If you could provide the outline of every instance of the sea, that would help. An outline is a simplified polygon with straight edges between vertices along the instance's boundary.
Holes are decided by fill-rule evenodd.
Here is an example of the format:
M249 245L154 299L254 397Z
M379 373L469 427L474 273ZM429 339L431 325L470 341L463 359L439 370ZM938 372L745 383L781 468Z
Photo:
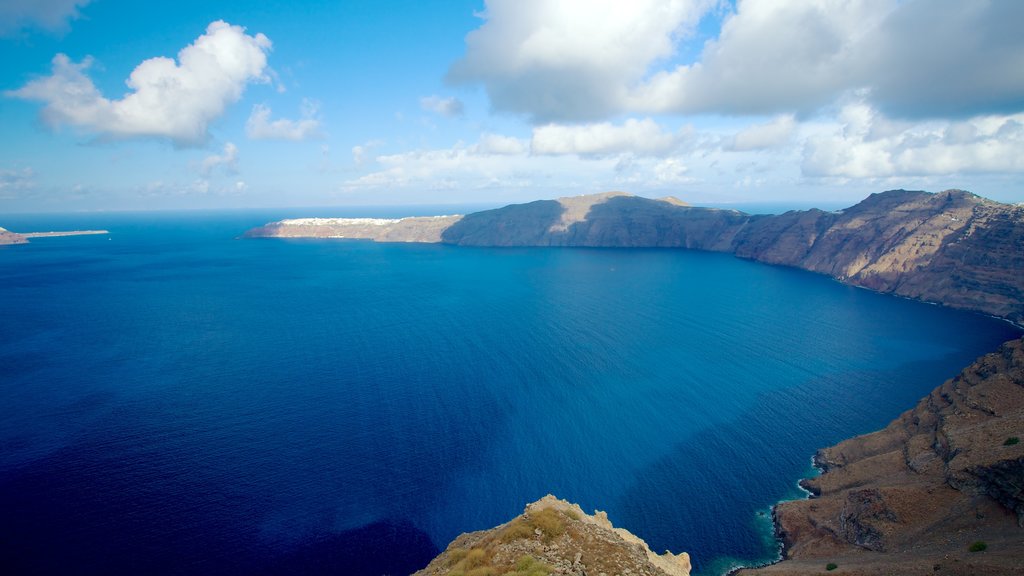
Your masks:
M288 216L408 216L408 209L6 215L0 225L20 232L104 227L110 235L34 239L29 245L0 247L0 574L260 574L405 575L423 567L458 534L504 523L547 493L599 510L661 551L689 552L697 575L711 575L777 558L769 507L782 500L804 497L796 482L815 473L810 461L815 450L884 426L970 362L1022 332L1004 321L855 288L814 273L746 261L724 254L668 249L479 248L340 240L240 239L247 228Z

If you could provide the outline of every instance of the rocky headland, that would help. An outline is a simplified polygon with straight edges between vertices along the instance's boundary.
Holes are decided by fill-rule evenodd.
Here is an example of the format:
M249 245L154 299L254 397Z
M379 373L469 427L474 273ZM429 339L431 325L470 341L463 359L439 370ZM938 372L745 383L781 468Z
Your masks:
M356 238L396 242L435 242L473 246L555 246L684 248L732 253L741 258L794 267L825 274L852 285L1002 317L1020 324L1024 317L1024 207L998 203L959 189L936 193L897 190L874 194L849 209L833 212L819 210L793 211L778 215L752 215L734 210L693 207L672 198L652 200L619 192L531 202L459 216L393 219L303 219L278 221L246 232L247 237Z
M1024 574L1024 446L1019 439L1024 434L1024 340L1016 340L985 356L942 385L884 429L819 451L814 459L824 474L801 482L815 497L778 504L774 511L777 532L783 543L784 561L762 569L739 571L744 576L779 574L821 574L830 563L836 565L835 574L935 574L992 575Z
M644 541L622 528L615 528L603 512L595 511L594 515L586 515L579 506L549 495L526 506L523 514L504 524L491 529L464 534L457 538L424 569L417 572L413 576L459 576L463 575L514 576L546 576L552 574L583 576L631 574L638 576L689 576L691 566L687 553L673 554L669 552L659 555L650 550Z

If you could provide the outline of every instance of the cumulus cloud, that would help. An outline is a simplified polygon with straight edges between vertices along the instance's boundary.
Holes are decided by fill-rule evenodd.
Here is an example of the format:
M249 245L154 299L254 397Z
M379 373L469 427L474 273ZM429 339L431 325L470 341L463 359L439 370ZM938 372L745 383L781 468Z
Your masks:
M449 69L448 80L456 84L483 83L495 110L524 113L535 122L596 120L619 111L630 87L643 78L652 62L673 55L675 38L692 30L706 11L716 3L712 0L565 0L558 2L543 0L487 0L483 25L466 37L466 54Z
M486 133L481 135L480 139L473 149L481 154L500 155L520 155L524 153L528 150L528 143L521 139L513 137L494 134Z
M614 155L627 152L635 154L657 155L666 153L675 147L678 141L678 135L664 132L658 124L650 119L639 120L630 119L619 126L607 122L582 125L565 125L551 124L534 128L531 144L532 153L546 155L575 154L589 156Z
M203 176L207 177L217 169L221 169L228 174L235 174L238 170L238 147L234 144L229 142L224 145L222 154L216 154L208 156L203 160L200 171Z
M519 199L535 198L540 194L566 195L624 189L637 192L654 191L661 193L678 190L679 186L696 182L684 160L676 157L640 157L629 154L613 155L586 155L574 154L540 155L531 153L526 140L484 133L476 144L457 143L452 148L426 149L375 156L374 170L342 182L341 189L347 193L387 191L393 194L400 190L415 192L430 191L472 192L479 190L522 194Z
M860 102L846 105L833 125L808 137L805 144L802 168L804 175L855 178L878 178L896 176L948 175L973 172L1024 173L1024 114L979 116L965 120L947 121L928 121L909 125L894 122L866 103Z
M35 188L36 184L34 171L30 168L27 167L19 169L0 169L0 199L12 199L17 197L21 192Z
M282 118L271 120L271 110L267 105L258 104L254 107L246 125L247 136L252 139L270 139L299 141L314 138L322 137L321 128L321 122L318 115L319 111L319 105L313 101L305 100L302 106L300 120L291 120Z
M792 115L781 115L766 123L752 125L742 130L735 135L729 149L737 151L760 150L774 148L785 144L790 141L797 124Z
M0 5L0 36L6 36L28 27L38 27L53 32L58 32L65 29L69 20L79 17L79 8L86 6L92 0L4 0Z
M179 52L177 60L161 56L145 60L135 68L126 82L130 91L121 99L112 100L103 96L86 74L92 60L88 58L77 64L61 53L53 59L52 75L31 81L19 90L5 92L7 96L45 102L41 117L51 126L71 125L111 138L153 137L167 138L179 146L197 146L208 140L208 125L223 113L226 107L239 100L248 82L267 82L267 53L271 48L271 41L263 34L247 35L244 28L216 20L208 26L205 33Z
M1005 114L1024 110L1024 35L1019 33L1019 23L1024 21L1024 3L979 0L811 0L790 3L773 0L741 0L724 19L718 37L704 44L696 61L679 64L670 60L687 39L686 33L717 3L699 0L618 2L488 0L484 24L466 37L466 55L451 67L448 78L454 82L483 84L496 110L522 113L536 123L600 120L619 113L662 113L764 115L791 114L809 115L855 92L863 90L872 106L896 118L964 118L985 114Z
M422 109L445 117L450 118L461 116L464 112L464 104L458 99L454 97L444 98L435 95L421 98L420 103Z

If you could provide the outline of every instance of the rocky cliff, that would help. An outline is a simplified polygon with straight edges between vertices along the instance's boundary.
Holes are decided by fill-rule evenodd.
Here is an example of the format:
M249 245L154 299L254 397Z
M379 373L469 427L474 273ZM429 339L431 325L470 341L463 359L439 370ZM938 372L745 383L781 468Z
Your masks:
M282 221L249 231L246 236L366 238L381 241L443 242L457 245L504 246L669 247L729 252L743 258L801 268L828 275L857 286L1003 317L1021 323L1024 315L1024 207L1001 204L958 189L937 193L896 190L870 196L855 206L839 212L793 211L778 215L752 215L733 210L692 207L671 198L656 200L616 193L537 201L459 216L391 220L369 219L306 219Z
M632 574L638 576L689 576L690 560L686 553L675 555L669 552L659 555L651 551L645 542L624 529L614 527L603 512L587 515L577 506L549 495L527 506L523 514L507 523L491 529L461 535L425 568L413 576L458 576L475 574L490 576L546 576L551 574L585 576Z
M783 540L785 561L763 569L740 571L745 576L760 574L820 574L829 562L838 565L837 574L1024 574L1024 445L1018 442L1024 431L1024 339L1005 343L998 351L983 357L941 386L881 431L857 437L820 451L814 458L825 473L803 483L815 495L813 499L781 503L775 508L776 529Z
M7 230L3 228L0 228L0 245L19 244L23 244L28 242L28 239L24 236Z

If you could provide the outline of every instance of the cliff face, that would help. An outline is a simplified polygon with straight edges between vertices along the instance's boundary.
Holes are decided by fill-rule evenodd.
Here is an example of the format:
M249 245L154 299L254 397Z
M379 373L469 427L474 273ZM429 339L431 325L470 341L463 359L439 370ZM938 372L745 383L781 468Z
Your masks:
M527 506L523 514L507 523L489 530L463 534L457 538L423 570L413 576L454 576L468 574L520 576L626 574L649 576L689 576L690 562L687 553L657 555L640 539L622 528L614 528L603 511L588 516L577 506L549 495Z
M12 232L0 227L0 245L19 244L28 243L28 239L23 235Z
M954 190L935 194L921 192L893 191L874 195L839 214L818 211L794 212L753 221L738 236L731 250L739 256L770 263L789 265L829 275L858 286L938 303L953 307L976 310L1017 321L1024 320L1024 209L989 201L967 192Z
M855 438L818 452L815 460L826 472L803 484L817 496L809 500L780 503L775 510L777 529L784 542L786 561L764 569L741 571L742 575L820 573L827 562L839 565L845 574L905 573L968 574L1024 574L1024 456L1024 445L1013 440L1024 433L1024 339L1005 343L997 352L984 356L953 379L949 380L881 431ZM985 542L987 550L971 552L974 542Z
M578 217L580 200L540 201L467 215L442 233L442 241L459 245L512 246L676 247L727 252L756 261L792 266L825 274L858 286L1008 318L1020 322L1024 318L1024 208L995 203L964 191L952 190L936 194L898 190L877 194L838 214L819 210L794 211L779 215L750 215L736 211L689 207L667 202L623 195L592 195L585 217Z

